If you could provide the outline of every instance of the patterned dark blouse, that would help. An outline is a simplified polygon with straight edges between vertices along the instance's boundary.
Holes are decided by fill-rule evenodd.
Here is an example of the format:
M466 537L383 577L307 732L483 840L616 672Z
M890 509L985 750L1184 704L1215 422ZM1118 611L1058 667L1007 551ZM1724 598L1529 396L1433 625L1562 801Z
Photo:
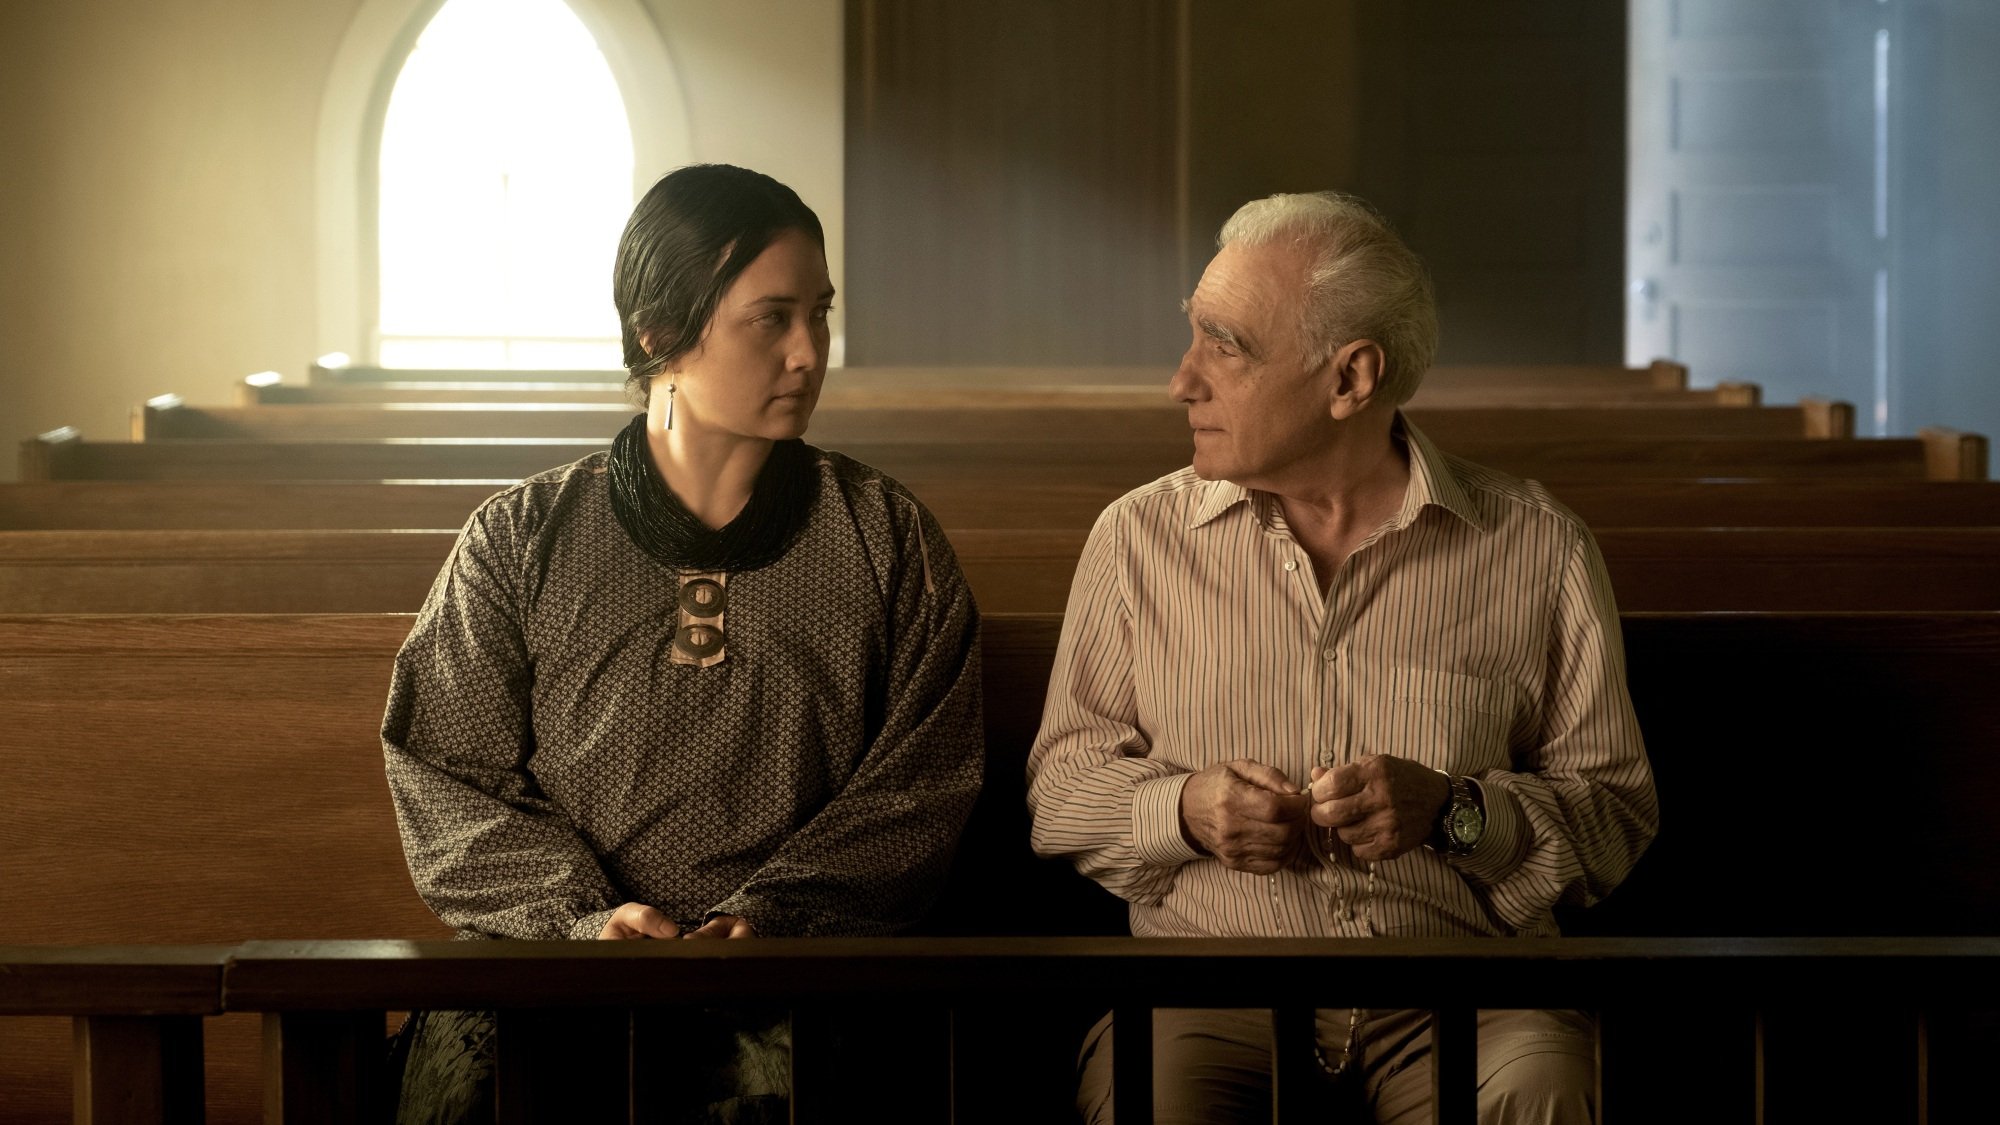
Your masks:
M659 564L635 546L611 511L603 452L530 479L489 499L471 516L398 656L383 731L387 773L415 886L434 912L464 936L595 939L615 906L647 902L683 924L717 914L742 915L764 936L886 934L911 925L934 899L981 781L983 754L977 608L937 523L898 483L840 454L815 450L821 482L808 525L780 561L759 570L707 575L720 590Z

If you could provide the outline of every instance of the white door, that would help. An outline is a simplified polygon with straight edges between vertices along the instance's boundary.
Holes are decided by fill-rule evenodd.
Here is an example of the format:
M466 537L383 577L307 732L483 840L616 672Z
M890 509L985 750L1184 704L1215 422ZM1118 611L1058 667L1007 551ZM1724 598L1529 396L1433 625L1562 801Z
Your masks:
M1687 364L1695 384L1748 380L1763 385L1769 403L1817 395L1855 402L1861 430L1881 433L1890 425L1887 130L1889 0L1631 0L1626 359L1633 364L1668 355Z

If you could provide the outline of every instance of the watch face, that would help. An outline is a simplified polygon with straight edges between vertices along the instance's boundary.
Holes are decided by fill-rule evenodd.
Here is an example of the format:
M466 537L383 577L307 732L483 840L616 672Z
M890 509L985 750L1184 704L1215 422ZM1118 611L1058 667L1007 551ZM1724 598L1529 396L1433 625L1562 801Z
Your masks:
M1452 815L1452 835L1460 845L1469 848L1477 844L1483 834L1484 826L1484 817L1475 805L1466 804L1455 808Z

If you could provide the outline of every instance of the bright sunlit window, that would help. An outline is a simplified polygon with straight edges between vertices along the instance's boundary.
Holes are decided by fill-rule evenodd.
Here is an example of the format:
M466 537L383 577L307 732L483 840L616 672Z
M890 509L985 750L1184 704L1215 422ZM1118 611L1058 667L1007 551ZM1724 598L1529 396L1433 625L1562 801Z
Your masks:
M590 33L562 0L449 0L427 27L395 83L384 123L380 164L380 362L383 366L431 368L615 368L622 364L609 282L617 238L634 202L632 136L617 83Z

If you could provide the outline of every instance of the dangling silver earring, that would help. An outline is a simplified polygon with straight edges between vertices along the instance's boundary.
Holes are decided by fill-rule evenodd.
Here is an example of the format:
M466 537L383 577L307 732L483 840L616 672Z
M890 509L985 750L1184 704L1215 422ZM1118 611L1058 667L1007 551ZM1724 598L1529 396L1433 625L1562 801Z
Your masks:
M670 383L668 388L669 400L666 416L665 428L671 430L673 426L674 400L677 385Z

